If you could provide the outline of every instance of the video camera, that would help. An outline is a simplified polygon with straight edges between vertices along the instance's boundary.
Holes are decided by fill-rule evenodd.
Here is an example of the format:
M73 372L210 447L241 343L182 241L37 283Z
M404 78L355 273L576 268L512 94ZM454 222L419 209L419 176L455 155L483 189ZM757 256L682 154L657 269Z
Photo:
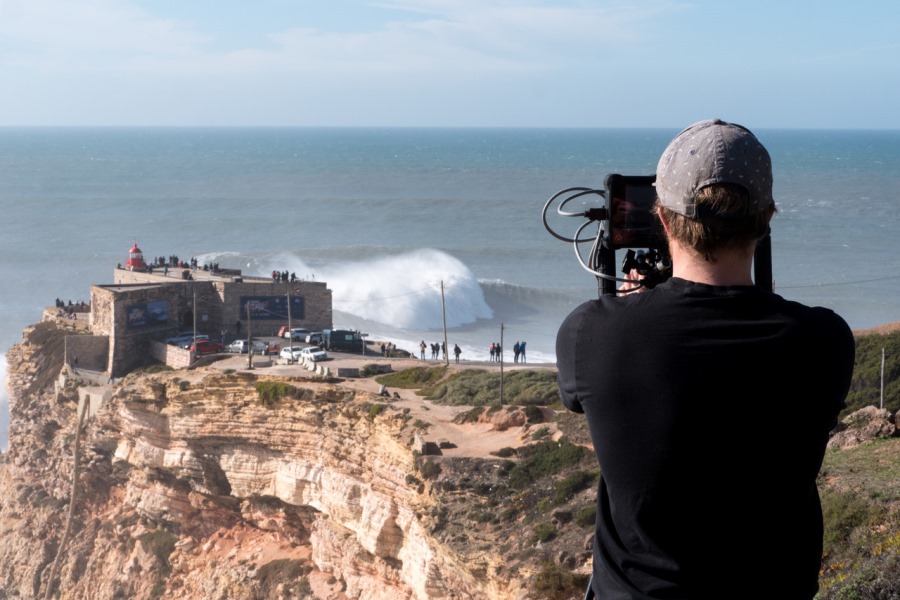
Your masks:
M611 295L628 292L617 290L616 283L629 283L632 292L642 288L652 288L670 278L672 274L672 263L666 238L654 210L656 200L655 175L628 176L610 173L605 179L603 190L579 187L565 189L552 196L545 204L542 213L543 224L549 233L560 240L572 243L579 263L598 278L600 294ZM771 242L769 233L758 243L754 260L754 279L761 288L772 291ZM548 224L548 210L558 200L557 215L569 217L581 217L586 220L577 230L574 237L570 238L559 235ZM601 196L604 200L603 205L576 212L565 210L567 204L581 198L582 202L589 196ZM638 280L616 277L616 250L626 250L621 267L621 273L628 274L635 270L642 278ZM586 262L578 245L591 242L590 257ZM588 238L584 231L593 223L597 223L597 231Z

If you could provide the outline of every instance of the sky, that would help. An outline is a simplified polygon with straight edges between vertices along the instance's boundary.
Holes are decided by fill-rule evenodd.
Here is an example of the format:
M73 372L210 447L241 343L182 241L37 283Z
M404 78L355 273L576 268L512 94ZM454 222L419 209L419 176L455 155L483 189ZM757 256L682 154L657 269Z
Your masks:
M758 0L384 0L0 0L0 126L373 126L500 127L676 127L714 116L760 128L900 128L900 1Z

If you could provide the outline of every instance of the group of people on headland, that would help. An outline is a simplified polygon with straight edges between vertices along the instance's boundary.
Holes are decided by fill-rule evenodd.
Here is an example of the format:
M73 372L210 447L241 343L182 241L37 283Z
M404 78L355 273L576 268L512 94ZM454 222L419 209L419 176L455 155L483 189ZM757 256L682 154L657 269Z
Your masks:
M426 360L426 349L430 347L431 357L430 355L431 360L448 359L446 343L443 342L428 344L423 340L419 343L420 355L420 359ZM455 360L458 364L462 351L458 344L454 344L453 352Z
M526 342L522 341L516 341L513 347L514 359L514 363L526 362L526 354L525 352ZM498 343L492 343L489 348L490 362L502 362L502 346Z
M192 257L187 261L181 259L176 255L171 255L167 257L162 256L154 257L152 261L146 264L146 271L151 274L156 270L161 270L166 277L170 268L175 269L187 269L194 271L202 269L203 271L215 273L219 271L219 263L215 262L211 263L203 263L201 266L197 258ZM118 262L117 269L124 269L122 264Z
M426 348L430 348L431 356L432 361L441 358L447 359L446 344L442 342L438 343L428 344L423 340L419 344L420 352L420 358L424 361L426 358L425 354L426 352Z
M273 270L271 274L272 279L273 283L297 283L297 277L295 273L286 271L281 271Z
M73 319L75 318L75 313L80 312L90 312L90 304L83 301L75 302L69 299L68 303L56 297L55 306L57 309L57 316Z

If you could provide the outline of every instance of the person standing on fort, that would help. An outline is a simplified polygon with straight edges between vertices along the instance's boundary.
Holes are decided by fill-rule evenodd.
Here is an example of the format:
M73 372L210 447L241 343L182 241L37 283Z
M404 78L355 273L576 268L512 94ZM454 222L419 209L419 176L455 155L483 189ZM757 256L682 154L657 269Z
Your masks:
M425 356L426 344L423 339L422 341L421 339L420 346L420 358L425 361Z
M460 356L462 351L458 345L459 344L455 344L453 352L454 352L455 358L456 363L459 363Z

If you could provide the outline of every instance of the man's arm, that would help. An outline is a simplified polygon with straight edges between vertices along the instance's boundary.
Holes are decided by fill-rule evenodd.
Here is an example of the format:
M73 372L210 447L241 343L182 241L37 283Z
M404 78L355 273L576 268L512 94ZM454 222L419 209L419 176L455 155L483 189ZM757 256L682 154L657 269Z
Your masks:
M565 319L558 332L556 342L557 370L557 381L561 399L563 403L569 410L580 413L584 411L578 396L575 363L575 354L576 342L581 319L576 310Z

